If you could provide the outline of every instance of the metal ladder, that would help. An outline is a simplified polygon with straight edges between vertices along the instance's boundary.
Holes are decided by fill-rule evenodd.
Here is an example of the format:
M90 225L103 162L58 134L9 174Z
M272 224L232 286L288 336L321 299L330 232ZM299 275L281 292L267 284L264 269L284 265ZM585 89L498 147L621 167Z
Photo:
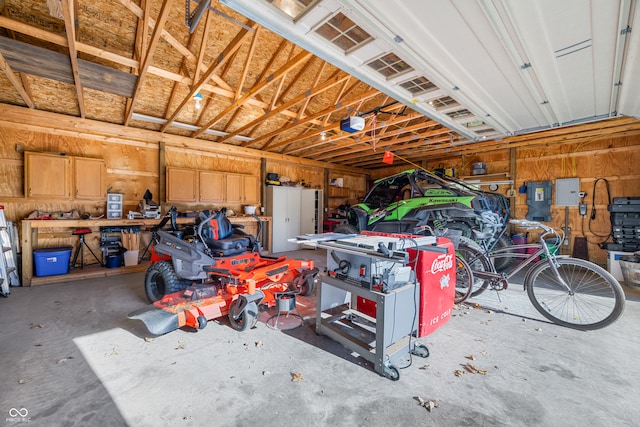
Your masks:
M15 256L11 244L11 239L8 230L8 226L5 215L3 206L0 206L0 246L2 253L0 261L0 296L6 297L10 294L9 286L20 286L20 281L17 270Z

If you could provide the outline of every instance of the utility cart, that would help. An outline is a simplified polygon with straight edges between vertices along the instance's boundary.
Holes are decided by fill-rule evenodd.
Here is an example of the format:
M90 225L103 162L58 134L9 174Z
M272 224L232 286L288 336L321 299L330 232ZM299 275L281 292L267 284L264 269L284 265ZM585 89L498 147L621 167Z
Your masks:
M455 288L455 256L453 246L448 240L429 236L415 236L368 233L364 235L317 237L307 236L307 244L327 249L327 272L321 275L317 294L316 333L328 336L372 363L375 371L389 379L398 380L400 376L399 366L411 354L426 358L429 354L428 348L416 339L438 328L448 320L453 303Z

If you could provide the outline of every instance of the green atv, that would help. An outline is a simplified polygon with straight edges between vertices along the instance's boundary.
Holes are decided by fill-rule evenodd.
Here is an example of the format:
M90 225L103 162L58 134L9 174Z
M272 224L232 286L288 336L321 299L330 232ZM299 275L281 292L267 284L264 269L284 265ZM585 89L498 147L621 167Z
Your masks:
M377 180L362 202L349 208L347 212L348 223L337 227L335 231L341 233L355 233L364 230L392 233L402 233L423 234L428 230L460 230L467 245L475 245L472 241L481 241L488 248L508 246L513 244L506 232L510 215L509 201L500 194L475 189L456 179L437 175L423 170L407 170L395 175ZM508 259L495 261L509 263ZM496 268L503 268L507 265L496 265Z

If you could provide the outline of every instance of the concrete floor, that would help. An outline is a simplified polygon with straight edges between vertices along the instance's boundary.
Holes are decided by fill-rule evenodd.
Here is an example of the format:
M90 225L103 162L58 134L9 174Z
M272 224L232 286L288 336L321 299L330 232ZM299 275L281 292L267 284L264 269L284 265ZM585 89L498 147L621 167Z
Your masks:
M308 318L304 326L287 332L271 329L264 322L273 312L262 312L256 329L236 333L223 318L196 332L180 330L152 339L141 322L127 319L127 314L146 305L142 273L28 288L12 288L10 297L0 301L0 420L11 426L122 426L273 426L292 425L315 426L465 425L516 426L623 426L640 424L640 334L640 294L627 288L627 306L620 321L600 331L581 332L549 324L533 309L521 287L514 285L499 294L491 291L455 309L450 321L421 341L428 346L432 355L426 359L415 357L396 383L377 375L367 363L327 337L314 334L313 298L298 298L299 308ZM324 259L324 252L306 250L295 253L304 258ZM486 372L456 376L466 363ZM438 402L429 413L417 399Z

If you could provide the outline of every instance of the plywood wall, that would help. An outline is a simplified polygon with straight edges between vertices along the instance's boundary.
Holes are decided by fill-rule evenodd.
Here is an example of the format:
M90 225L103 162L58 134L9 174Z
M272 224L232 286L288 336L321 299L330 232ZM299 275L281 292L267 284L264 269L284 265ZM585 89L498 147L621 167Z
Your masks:
M138 205L147 190L151 192L155 201L163 201L165 167L175 167L236 173L257 176L262 183L262 170L264 162L266 171L289 177L296 182L303 180L313 188L325 189L325 176L339 173L354 190L354 194L362 194L366 188L365 174L336 172L331 164L291 158L281 155L261 157L261 152L233 147L211 148L215 143L146 131L125 129L102 124L94 124L90 130L82 129L74 119L71 126L52 120L42 125L9 123L0 119L0 203L4 208L7 219L21 225L21 221L34 211L47 212L69 212L75 209L81 214L96 216L105 213L105 200L82 202L59 200L37 200L25 197L24 186L24 151L63 153L67 155L103 159L106 167L105 194L110 191L124 194L123 210L125 215L129 210L138 211ZM73 244L77 238L51 239L40 243L42 247L48 247ZM197 210L222 207L194 203L177 206L179 210ZM239 212L242 206L225 206ZM96 249L98 242L89 241Z
M506 196L511 188L516 189L516 197L510 199L512 204L512 217L524 219L528 211L525 194L520 194L517 190L524 182L541 181L551 181L554 189L551 211L552 220L548 223L556 227L565 227L566 207L555 206L555 180L563 178L580 178L580 190L588 193L584 200L588 205L588 215L581 217L577 207L569 207L569 245L561 247L563 253L572 254L575 237L586 237L590 259L602 265L607 264L607 252L599 245L604 241L613 241L608 236L611 230L610 214L607 209L609 198L607 194L607 182L611 197L640 197L640 136L628 136L615 138L604 138L586 142L557 144L551 143L526 148L508 149L443 160L431 161L425 160L421 165L399 164L372 172L372 178L376 179L418 166L431 170L442 167L455 169L457 177L465 180L502 181L513 181L512 185L503 183L497 190ZM487 166L487 177L472 176L474 162L485 162ZM511 166L511 155L515 155L515 170ZM594 207L596 212L595 219L590 219Z

